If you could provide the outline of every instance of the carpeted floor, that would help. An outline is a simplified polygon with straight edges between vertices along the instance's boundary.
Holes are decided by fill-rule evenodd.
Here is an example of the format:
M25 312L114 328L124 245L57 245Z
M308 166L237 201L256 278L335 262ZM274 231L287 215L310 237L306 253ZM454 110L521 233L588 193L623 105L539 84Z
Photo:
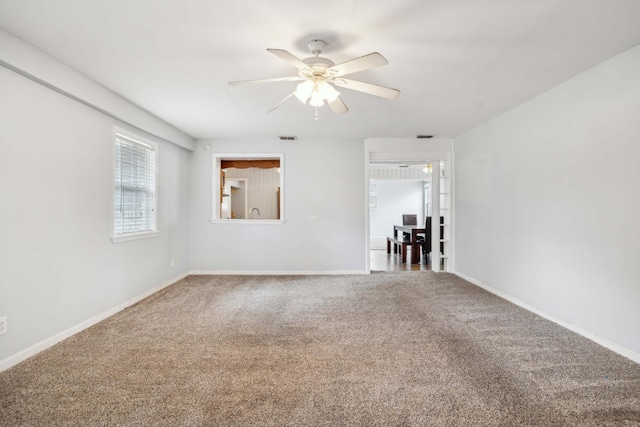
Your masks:
M0 426L211 426L389 426L640 425L640 366L592 342L490 294L454 276L427 272L378 273L367 276L191 276L134 306L0 374Z

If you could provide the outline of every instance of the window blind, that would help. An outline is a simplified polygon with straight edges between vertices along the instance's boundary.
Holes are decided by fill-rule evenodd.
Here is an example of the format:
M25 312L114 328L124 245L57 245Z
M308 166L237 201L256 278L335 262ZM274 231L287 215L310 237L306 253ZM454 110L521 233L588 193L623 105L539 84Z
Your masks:
M117 133L115 139L115 180L114 203L114 226L113 233L115 237L157 231L156 224L156 173L157 155L155 147Z

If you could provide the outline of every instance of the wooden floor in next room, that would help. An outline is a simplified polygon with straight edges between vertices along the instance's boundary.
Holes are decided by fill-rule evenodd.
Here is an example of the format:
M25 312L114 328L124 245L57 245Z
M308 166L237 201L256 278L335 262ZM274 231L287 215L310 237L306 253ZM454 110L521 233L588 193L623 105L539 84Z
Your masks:
M420 263L416 264L412 264L409 262L403 264L399 253L395 254L393 253L387 254L386 249L370 249L370 270L375 271L426 271L431 270L431 263L425 263L421 255ZM407 256L407 260L411 260L411 250L410 247Z

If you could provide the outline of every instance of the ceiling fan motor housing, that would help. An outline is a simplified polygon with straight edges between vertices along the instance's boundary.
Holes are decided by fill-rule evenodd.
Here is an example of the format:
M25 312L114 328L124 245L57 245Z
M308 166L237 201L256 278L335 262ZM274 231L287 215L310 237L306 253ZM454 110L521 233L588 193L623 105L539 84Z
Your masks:
M315 56L301 60L310 68L306 69L299 70L299 76L305 79L320 80L327 80L333 77L327 70L335 65L335 63L329 59L323 57Z
M313 55L317 56L321 54L325 46L326 48L326 42L322 41L324 40L315 39L308 42L308 47L310 51Z
M314 56L303 59L302 62L308 66L308 69L303 69L299 71L299 76L307 80L311 80L316 82L321 81L327 81L334 77L334 74L327 70L335 65L333 61L327 58L319 56L326 45L325 41L316 39L308 42L308 47L310 51Z

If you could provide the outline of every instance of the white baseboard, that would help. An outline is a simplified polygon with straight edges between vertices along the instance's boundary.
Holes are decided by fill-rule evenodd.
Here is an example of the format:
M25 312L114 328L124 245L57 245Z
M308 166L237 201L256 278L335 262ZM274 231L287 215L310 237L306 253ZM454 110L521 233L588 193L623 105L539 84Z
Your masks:
M100 314L86 320L53 336L33 345L18 353L0 361L0 372L9 368L74 335L81 331L90 327L132 305L173 284L187 276L187 274L183 274L128 300Z
M373 250L385 250L386 248L387 240L386 236L384 237L370 237L370 249Z
M263 271L241 270L193 270L188 273L190 275L366 275L370 273L365 270L342 270L320 271Z
M527 304L515 298L481 282L458 271L454 271L455 275L481 288L510 302L538 315L559 325L576 333L637 363L640 363L640 353L634 351L593 333L583 328L568 322Z

